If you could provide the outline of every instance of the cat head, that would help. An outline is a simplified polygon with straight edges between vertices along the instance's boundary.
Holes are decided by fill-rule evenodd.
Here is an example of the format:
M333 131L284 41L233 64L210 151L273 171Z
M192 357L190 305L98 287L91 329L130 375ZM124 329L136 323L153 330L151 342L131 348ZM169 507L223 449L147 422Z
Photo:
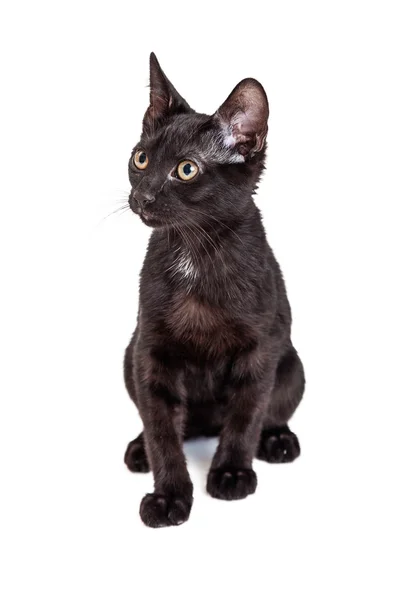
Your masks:
M141 139L134 148L129 163L129 177L132 188L129 200L130 207L147 224L154 227L201 222L212 219L240 218L254 191L264 166L269 111L267 97L261 84L254 79L245 79L238 84L217 111L211 116L195 112L179 94L161 69L156 57L152 52L150 56L150 103L144 116Z

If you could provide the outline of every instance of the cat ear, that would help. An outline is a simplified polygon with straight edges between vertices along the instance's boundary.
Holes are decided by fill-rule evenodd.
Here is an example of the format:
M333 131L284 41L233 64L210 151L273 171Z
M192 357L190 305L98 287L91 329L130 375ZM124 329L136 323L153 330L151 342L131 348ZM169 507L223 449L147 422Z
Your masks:
M266 94L261 84L254 79L249 78L243 80L236 86L227 99L218 110L214 116L222 130L224 145L235 150L244 157L260 151L264 148L268 127L269 106Z
M179 94L163 72L157 59L154 53L150 53L150 104L144 116L143 125L150 125L152 128L157 122L161 121L167 117L176 114L193 111L188 104Z

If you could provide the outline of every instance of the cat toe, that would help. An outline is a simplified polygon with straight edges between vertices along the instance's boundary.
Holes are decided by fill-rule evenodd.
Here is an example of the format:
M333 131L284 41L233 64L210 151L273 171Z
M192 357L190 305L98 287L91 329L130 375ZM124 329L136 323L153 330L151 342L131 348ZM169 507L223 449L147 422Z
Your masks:
M264 430L262 434L258 451L257 457L262 460L272 463L286 463L294 461L300 454L300 446L297 436L286 427L280 429Z
M238 469L225 467L227 468L212 469L209 473L207 483L207 490L210 495L215 498L227 500L233 500L242 499L255 492L257 485L257 478L255 472L251 469Z
M155 528L180 525L188 520L191 511L192 499L177 495L168 495L151 493L145 496L141 502L140 511L141 518L144 524L150 527Z
M124 461L129 470L133 472L139 472L146 473L150 471L150 468L146 454L143 441L141 437L138 438L129 443L125 453Z

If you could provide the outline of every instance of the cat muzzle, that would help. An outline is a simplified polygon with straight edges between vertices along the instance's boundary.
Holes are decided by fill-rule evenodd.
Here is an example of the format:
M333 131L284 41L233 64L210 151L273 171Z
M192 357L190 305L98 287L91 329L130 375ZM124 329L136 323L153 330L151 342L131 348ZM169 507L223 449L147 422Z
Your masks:
M133 198L137 203L139 208L142 209L144 208L155 201L155 197L153 195L145 193L139 192L134 192L133 194Z

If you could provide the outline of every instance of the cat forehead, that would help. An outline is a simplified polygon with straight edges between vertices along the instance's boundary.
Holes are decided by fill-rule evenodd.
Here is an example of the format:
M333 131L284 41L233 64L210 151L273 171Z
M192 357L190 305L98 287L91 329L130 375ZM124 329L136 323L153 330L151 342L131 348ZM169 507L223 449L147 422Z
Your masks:
M147 133L144 138L144 142L153 147L160 148L168 146L172 149L185 146L197 137L201 127L203 127L207 119L196 114L190 114L188 115L179 115L170 118L166 124L156 129L151 133Z
M143 141L149 148L154 150L160 157L174 155L181 157L185 155L197 157L205 162L221 164L228 164L244 162L244 157L238 153L227 142L223 131L213 122L211 117L196 113L187 115L178 115L152 135L146 137Z

